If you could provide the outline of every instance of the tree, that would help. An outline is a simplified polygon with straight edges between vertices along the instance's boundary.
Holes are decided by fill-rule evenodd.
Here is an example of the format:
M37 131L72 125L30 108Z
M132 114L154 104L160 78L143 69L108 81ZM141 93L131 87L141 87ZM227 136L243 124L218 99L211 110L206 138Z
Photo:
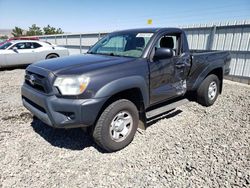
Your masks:
M43 33L40 27L39 27L35 24L34 24L30 27L29 28L29 29L26 34L27 36L31 36L42 35Z
M12 30L12 35L15 37L19 37L23 35L23 31L24 31L22 28L16 27Z
M2 36L0 36L0 40L1 39L5 40L8 39L8 36L6 35Z
M44 34L47 35L51 34L55 34L56 30L56 28L52 27L49 25L47 25L47 26L43 28Z
M56 31L57 34L63 34L64 33L61 28L58 28Z
M61 28L56 28L49 25L47 25L47 26L43 28L43 30L38 26L36 24L32 24L32 25L26 33L27 34L24 34L24 30L18 27L16 27L12 30L12 34L14 37L27 36L34 36L41 35L46 34L44 35L55 34L62 34L64 33Z
M63 32L61 28L56 29L55 27L50 27L52 26L48 25L47 26L43 28L44 33L45 35L54 34L62 34Z

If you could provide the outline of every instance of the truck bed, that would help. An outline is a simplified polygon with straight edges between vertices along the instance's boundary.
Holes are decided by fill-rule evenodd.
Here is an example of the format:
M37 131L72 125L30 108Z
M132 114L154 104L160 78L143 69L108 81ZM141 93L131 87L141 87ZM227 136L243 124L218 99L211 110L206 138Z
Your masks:
M197 83L199 78L203 78L205 76L201 76L204 72L208 72L210 69L215 70L218 66L218 71L223 71L224 74L229 74L230 68L229 69L230 62L231 56L230 58L230 53L225 51L218 51L198 50L190 50L191 60L191 67L187 84L189 90L193 90L197 89L197 87L196 83ZM224 68L222 70L221 66L222 67Z

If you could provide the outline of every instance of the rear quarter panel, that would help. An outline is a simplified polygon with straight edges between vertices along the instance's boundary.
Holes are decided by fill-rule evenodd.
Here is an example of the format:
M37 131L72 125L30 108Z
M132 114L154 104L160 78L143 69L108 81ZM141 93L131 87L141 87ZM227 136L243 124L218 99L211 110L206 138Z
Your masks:
M192 56L192 64L188 79L187 85L189 90L196 90L209 73L214 70L218 68L221 68L223 73L222 77L228 71L229 65L231 58L229 52L206 52L202 53L193 53Z
M46 47L48 46L40 48L39 47L36 51L37 61L39 60L43 60L47 58L46 57L50 54L54 54L52 53L59 55L59 57L61 57L68 56L69 54L69 53L68 49L64 48L56 47L52 48L51 46Z

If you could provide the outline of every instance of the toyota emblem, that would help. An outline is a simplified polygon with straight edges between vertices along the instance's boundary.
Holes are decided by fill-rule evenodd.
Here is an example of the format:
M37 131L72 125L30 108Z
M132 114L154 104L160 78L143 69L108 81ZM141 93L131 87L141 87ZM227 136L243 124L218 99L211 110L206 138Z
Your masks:
M35 83L36 78L35 77L32 73L30 76L30 77L29 81L31 85L34 85Z

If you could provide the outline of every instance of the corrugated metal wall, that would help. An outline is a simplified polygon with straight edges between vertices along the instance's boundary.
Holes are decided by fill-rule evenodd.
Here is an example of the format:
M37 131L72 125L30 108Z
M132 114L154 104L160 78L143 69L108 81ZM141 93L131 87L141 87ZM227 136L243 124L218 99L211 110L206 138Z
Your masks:
M248 21L221 23L201 24L183 27L187 35L188 40L190 49L201 50L223 50L230 51L232 56L231 67L230 75L234 76L243 77L249 79L250 77L250 20ZM96 33L57 35L44 36L40 36L40 39L63 46L67 47L70 51L71 54L83 53L87 51L88 48L96 42L107 33L103 32L104 33Z
M230 67L231 68L230 75L244 77L250 77L250 21L241 21L243 22L226 23L222 23L202 25L195 25L183 28L186 32L189 43L189 47L192 49L201 50L220 50L231 51L232 59Z

